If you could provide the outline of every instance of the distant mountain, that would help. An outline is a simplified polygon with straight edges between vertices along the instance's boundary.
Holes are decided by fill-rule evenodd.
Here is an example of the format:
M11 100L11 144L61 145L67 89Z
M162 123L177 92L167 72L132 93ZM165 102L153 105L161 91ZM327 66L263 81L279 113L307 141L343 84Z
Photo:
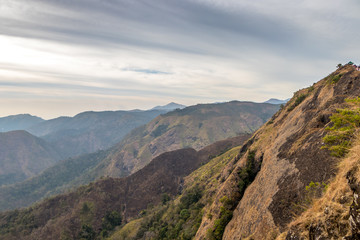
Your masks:
M273 98L272 98L268 100L263 103L276 104L286 104L290 99L281 100Z
M148 111L123 111L85 112L79 114L73 117L61 117L41 122L28 129L28 131L34 135L42 138L56 147L59 153L65 158L93 152L109 148L120 141L128 133L133 129L147 123L159 115L168 112L165 110L150 110Z
M137 128L124 138L119 144L114 147L112 153L90 174L97 174L92 178L97 178L103 176L111 176L115 177L128 175L142 168L153 158L165 152L187 147L191 147L197 150L217 141L236 136L243 133L251 133L263 124L279 109L279 105L273 105L249 102L242 102L235 101L231 102L216 104L201 104L180 109L175 110L159 116L144 126Z
M149 205L164 202L180 192L183 184L183 178L202 165L231 148L242 144L250 136L248 135L217 142L199 151L190 148L177 150L162 154L154 159L145 167L131 176L117 179L111 178L104 179L79 188L74 191L45 200L28 209L0 213L0 237L10 240L15 239L79 239L83 236L89 236L89 232L93 237L84 239L93 239L97 236L106 236L118 225L139 215L140 211L146 209Z
M5 117L0 118L0 132L4 132L16 130L25 130L30 127L34 125L42 122L46 120L43 119L29 114L21 114L17 115L13 115Z
M136 128L119 143L105 152L99 152L59 162L54 166L24 183L8 188L0 188L0 209L7 209L22 206L26 206L37 200L79 185L88 183L104 176L122 177L127 176L139 170L151 161L151 159L165 152L188 147L198 150L214 142L247 133L251 133L263 124L279 109L279 105L234 101L225 103L213 104L201 104L174 111L158 116L146 125Z
M27 132L22 130L12 131L4 133L0 133L0 186L17 182L22 181L39 173L59 160L60 156L53 147L52 147L43 140L34 136Z
M163 106L157 106L151 109L152 110L165 110L169 111L177 109L182 109L186 107L187 106L179 104L172 102L168 104Z

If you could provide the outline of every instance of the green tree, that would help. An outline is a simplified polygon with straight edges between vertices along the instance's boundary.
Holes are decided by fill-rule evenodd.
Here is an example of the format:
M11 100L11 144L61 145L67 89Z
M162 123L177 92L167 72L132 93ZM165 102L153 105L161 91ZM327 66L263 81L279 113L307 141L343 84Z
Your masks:
M84 240L94 240L96 236L95 232L92 227L93 226L87 225L89 224L86 224L82 225L82 226L81 230L79 234L79 239Z

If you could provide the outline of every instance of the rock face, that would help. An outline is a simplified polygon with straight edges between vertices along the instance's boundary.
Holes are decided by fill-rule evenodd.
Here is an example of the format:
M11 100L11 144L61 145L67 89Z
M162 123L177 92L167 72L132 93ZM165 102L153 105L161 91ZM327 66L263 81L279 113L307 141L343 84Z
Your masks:
M295 239L299 240L312 239L338 239L353 240L360 239L360 235L359 195L360 191L359 187L360 181L359 163L358 159L360 152L360 142L359 138L352 148L348 157L342 159L339 166L337 175L330 183L325 194L320 198L315 200L310 208L289 224L289 229L282 234L278 239L283 239L290 240Z
M351 235L346 238L347 239L360 239L360 201L359 197L360 191L360 184L359 180L356 175L359 175L359 170L357 166L356 168L355 168L348 172L347 177L346 175L348 182L350 189L351 187L352 193L353 201L350 207L350 215L349 219L351 230Z
M222 216L219 210L222 205L220 199L224 196L230 197L236 202L231 221L227 225L222 239L241 239L249 237L253 239L274 239L279 233L284 231L296 212L295 206L303 201L305 197L305 187L311 182L325 182L336 173L336 159L329 154L328 150L322 149L323 143L322 139L326 133L325 128L329 121L331 114L344 104L345 98L356 97L360 95L360 73L349 66L345 66L309 88L298 91L282 110L275 114L269 122L257 131L244 148L243 156L235 165L231 174L216 194L215 201L207 211L216 218L208 219L205 215L195 239L207 239L207 233L211 231L214 226L214 221ZM248 161L248 155L251 150L254 154L254 163L261 164L261 168L252 182L246 189L242 197L233 195L239 188L239 174ZM356 226L356 215L353 220Z

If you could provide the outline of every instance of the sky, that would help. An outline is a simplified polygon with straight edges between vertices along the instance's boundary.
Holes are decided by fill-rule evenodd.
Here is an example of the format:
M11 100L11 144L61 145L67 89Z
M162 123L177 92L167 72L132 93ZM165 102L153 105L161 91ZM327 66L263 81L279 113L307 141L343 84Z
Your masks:
M48 119L60 116L72 116L83 111L146 109L172 102L188 105L236 100L262 102L270 98L286 99L299 89L310 86L336 69L336 64L351 61L360 64L360 0L300 0L296 1L278 0L94 0L0 0L0 116L28 113Z

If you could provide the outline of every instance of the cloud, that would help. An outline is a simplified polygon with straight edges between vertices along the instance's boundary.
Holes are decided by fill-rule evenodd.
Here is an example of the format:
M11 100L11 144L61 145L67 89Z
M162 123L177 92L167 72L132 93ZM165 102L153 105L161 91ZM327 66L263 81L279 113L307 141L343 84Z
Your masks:
M147 69L131 68L124 68L121 70L126 71L135 72L139 73L150 74L171 74L173 73L161 71L153 69Z
M236 99L262 101L272 97L287 98L297 89L308 86L333 70L337 63L350 61L360 62L358 45L360 34L357 30L360 23L360 3L355 0L346 0L339 2L321 0L317 1L304 0L295 2L280 0L255 1L245 0L150 0L118 0L76 0L31 0L2 0L0 7L0 86L2 93L8 99L23 91L30 103L32 98L46 99L51 95L57 99L54 104L72 100L77 101L79 96L90 101L104 101L104 106L109 106L108 99L121 96L122 106L127 109L176 101L188 105L206 101L213 102ZM35 108L27 107L44 115L49 110L41 110L42 103L34 102ZM4 114L18 103L8 101ZM126 101L125 97L140 99Z

